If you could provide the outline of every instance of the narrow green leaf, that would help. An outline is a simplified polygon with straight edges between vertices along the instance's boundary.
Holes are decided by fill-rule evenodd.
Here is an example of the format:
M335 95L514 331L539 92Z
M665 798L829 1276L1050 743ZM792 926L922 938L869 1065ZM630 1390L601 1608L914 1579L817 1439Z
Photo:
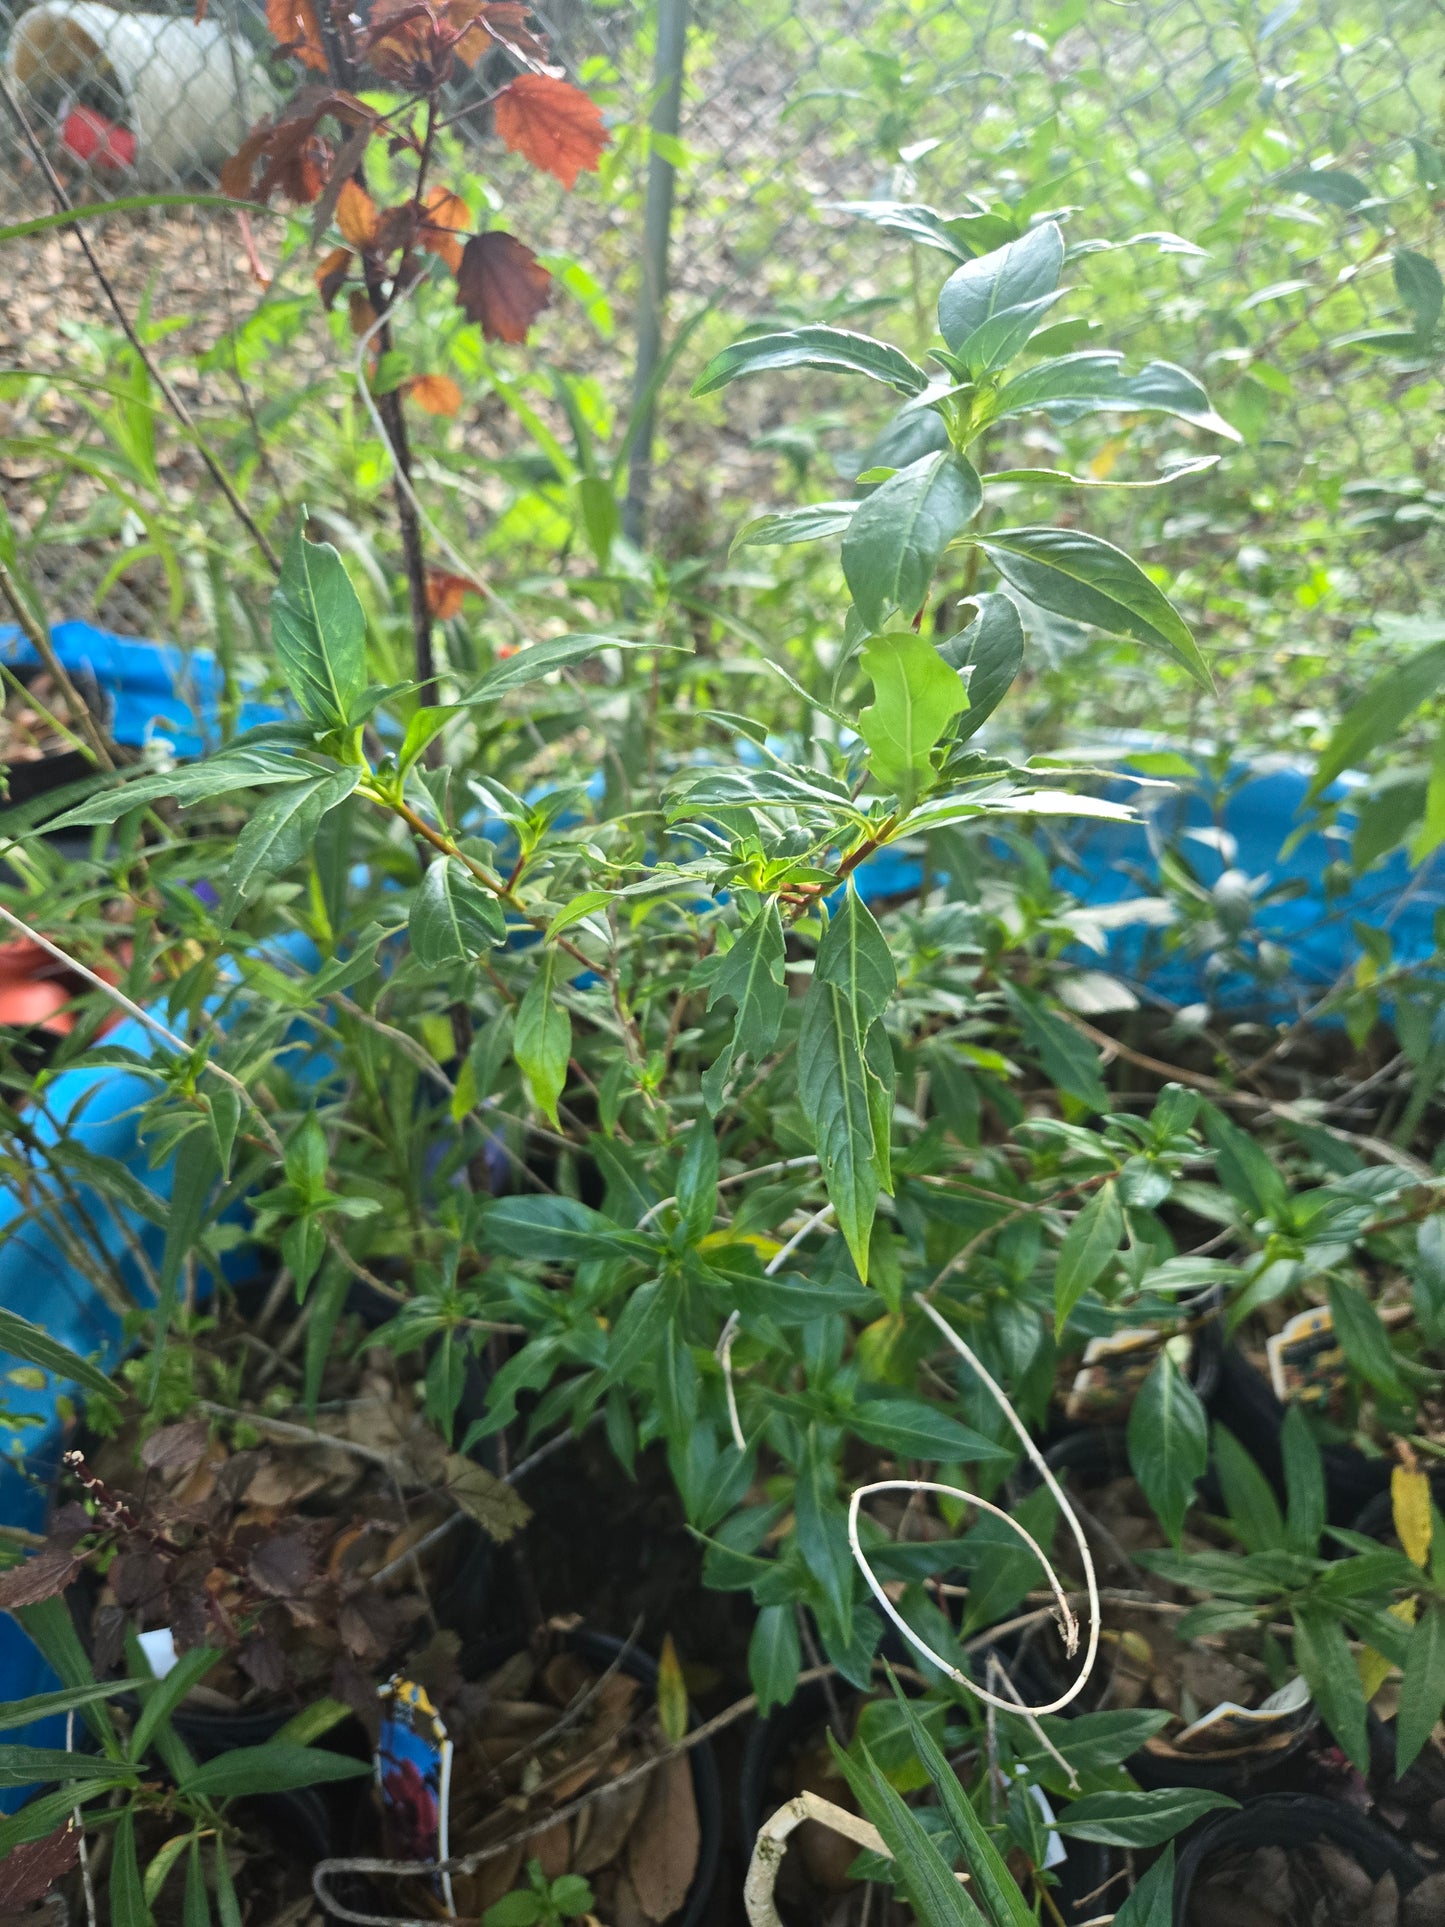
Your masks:
M1281 1431L1281 1447L1286 1488L1286 1519L1285 1544L1290 1551L1309 1556L1317 1555L1326 1520L1326 1488L1320 1452L1303 1410L1296 1404L1290 1404Z
M153 1907L171 1871L188 1846L194 1847L195 1836L188 1833L181 1833L166 1841L154 1854L145 1870L143 1878L143 1893L147 1905Z
M116 1773L114 1763L99 1755L15 1744L2 1744L0 1748L0 1788L20 1788L34 1783L94 1779L112 1779Z
M1023 595L1045 609L1163 650L1183 666L1204 688L1212 688L1212 680L1189 629L1167 598L1129 556L1100 538L1076 529L1033 527L994 532L980 540L983 548L1005 579Z
M996 311L964 340L958 351L958 358L974 379L1005 367L1032 338L1047 313L1066 290L1056 289L1033 298Z
M730 553L746 546L781 546L828 538L845 532L859 505L855 500L846 500L803 505L787 510L768 513L754 518L741 527L731 543Z
M240 905L255 895L267 880L310 854L319 822L354 792L363 772L357 765L323 771L316 770L267 799L250 818L238 838L227 872L220 917L228 922Z
M1136 1396L1128 1418L1127 1445L1131 1467L1173 1545L1180 1546L1183 1521L1208 1462L1208 1420L1201 1401L1168 1352L1164 1350Z
M474 961L478 954L506 940L506 921L495 895L483 887L458 859L440 856L428 865L409 917L409 933L414 955L425 969L440 969L452 964Z
M1109 1178L1071 1222L1060 1247L1055 1274L1055 1332L1061 1334L1080 1298L1098 1279L1118 1252L1126 1227L1115 1181Z
M1272 1488L1253 1458L1227 1429L1216 1423L1213 1432L1214 1464L1230 1519L1248 1552L1280 1550L1287 1545L1284 1519Z
M791 1603L761 1607L757 1615L748 1649L749 1676L758 1698L758 1717L765 1718L772 1706L785 1706L792 1699L801 1665L801 1649L795 1609Z
M1327 205L1351 209L1370 197L1370 190L1358 177L1343 170L1305 166L1288 171L1278 179L1277 186L1281 192L1297 193Z
M940 1804L962 1849L964 1863L973 1879L974 1889L996 1927L1038 1927L1033 1909L1025 1900L1004 1859L984 1827L936 1739L901 1690L895 1677L891 1682L897 1704L923 1768L939 1797Z
M1292 1611L1295 1658L1320 1714L1351 1761L1362 1773L1368 1770L1369 1756L1365 1700L1360 1675L1338 1614L1326 1605L1298 1605Z
M1362 697L1345 714L1319 758L1311 785L1310 796L1316 796L1347 769L1358 768L1372 752L1397 736L1407 719L1445 684L1445 635L1438 640L1417 649L1408 659L1373 682Z
M173 800L182 807L243 789L293 783L313 767L294 754L284 754L273 749L234 747L218 757L158 774L140 774L95 794L46 824L47 832L110 823L142 805L161 800Z
M134 1810L128 1807L123 1810L113 1836L109 1885L110 1927L152 1927L152 1917L146 1903L137 1860Z
M190 1842L182 1909L182 1927L210 1927L211 1911L198 1837L193 1835Z
M127 1679L101 1681L32 1696L19 1701L0 1703L0 1731L11 1730L55 1715L85 1708L96 1702L134 1690L136 1682Z
M1066 1806L1057 1824L1060 1832L1068 1836L1126 1848L1144 1848L1162 1844L1210 1811L1237 1808L1239 1803L1228 1795L1210 1790L1180 1787L1144 1791L1106 1792L1086 1796Z
M307 542L299 523L287 547L280 578L271 600L272 635L282 671L305 716L321 730L346 727L366 688L366 617L335 547Z
M1402 1397L1403 1389L1398 1363L1385 1326L1376 1308L1361 1290L1341 1279L1330 1278L1327 1289L1335 1335L1351 1366L1377 1390L1387 1395Z
M859 613L870 632L880 631L893 609L910 621L922 606L944 547L975 517L982 502L982 484L968 460L950 450L925 456L879 485L856 509L842 545L842 567Z
M796 367L807 367L834 372L864 374L909 396L920 393L928 386L927 374L898 349L870 337L829 326L811 326L785 332L743 338L712 359L692 388L694 397L711 393L744 376Z
M1396 1718L1396 1778L1402 1778L1421 1751L1445 1709L1445 1606L1435 1602L1425 1607L1410 1634L1399 1692L1399 1707Z
M93 1396L107 1398L114 1396L114 1388L108 1376L95 1365L84 1360L40 1328L12 1311L0 1308L0 1350L19 1360L39 1366L63 1380L73 1381L81 1390Z
M861 1759L853 1759L829 1733L829 1741L835 1761L846 1778L861 1809L882 1836L896 1862L905 1892L918 1918L929 1927L990 1927L983 1914L957 1881L940 1848L876 1764L863 1740L854 1742Z
M572 1048L571 1016L555 997L558 950L549 945L516 1014L513 1043L515 1058L526 1079L533 1101L555 1127L560 1129L557 1107L565 1085Z
M188 1133L176 1151L165 1243L159 1275L146 1400L154 1400L164 1361L165 1341L173 1314L183 1265L195 1245L206 1216L212 1187L220 1172L215 1138L202 1127Z
M1135 1886L1115 1917L1113 1927L1172 1927L1175 1920L1173 1898L1175 1870L1175 1849L1171 1841L1160 1857Z
M870 1397L855 1404L849 1417L849 1428L859 1437L900 1457L932 1462L971 1464L1014 1458L1013 1449L996 1444L924 1399L899 1394Z
M219 1661L222 1655L219 1649L204 1645L188 1649L164 1677L140 1688L143 1704L127 1749L129 1759L136 1764L142 1762L151 1743L163 1723L167 1722L191 1691Z
M734 1003L736 1014L730 1038L713 1064L702 1076L701 1087L705 1103L714 1114L720 1109L735 1063L743 1059L756 1065L771 1048L778 1034L787 999L784 974L785 943L777 901L769 899L726 954L709 988L708 1008L726 998Z
M572 664L596 657L605 649L657 649L671 645L594 633L580 633L550 638L529 645L494 665L468 693L459 699L458 708L472 707L491 703L501 696Z
M260 1745L235 1748L198 1766L179 1789L182 1795L220 1800L281 1791L371 1775L371 1763L320 1749L274 1740Z
M1423 342L1429 340L1438 325L1445 302L1445 284L1438 269L1428 258L1408 249L1396 249L1393 259L1393 275L1400 298L1414 315L1416 331Z

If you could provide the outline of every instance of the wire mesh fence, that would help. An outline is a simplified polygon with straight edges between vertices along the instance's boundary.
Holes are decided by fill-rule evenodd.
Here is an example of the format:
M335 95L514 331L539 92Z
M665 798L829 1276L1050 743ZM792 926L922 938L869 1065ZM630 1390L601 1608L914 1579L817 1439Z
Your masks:
M619 323L596 366L621 407L636 376L636 342L712 303L717 329L751 321L865 317L885 305L922 350L930 327L927 297L949 264L900 233L898 206L975 214L1008 199L1023 216L1065 208L1071 240L1172 232L1203 253L1148 242L1083 265L1140 345L1203 371L1254 448L1253 485L1280 496L1310 482L1316 510L1357 523L1375 589L1399 607L1418 602L1440 551L1440 393L1429 356L1379 352L1350 339L1399 315L1391 246L1428 245L1441 196L1443 0L1156 0L1130 7L995 0L695 0L682 42L680 127L613 197L584 190L552 214ZM8 82L51 160L78 199L134 188L214 187L222 160L286 84L255 0L213 0L205 21L162 1L140 12L91 0L42 0L1 16ZM60 611L153 631L175 597L158 576L115 568L129 532L93 500L95 477L42 486L34 439L46 419L32 389L23 405L10 396L0 483ZM234 217L215 210L166 210L96 229L96 246L127 298L198 357L255 298ZM700 418L675 379L662 394L653 527L674 545L705 539L778 475L777 403L748 392ZM666 21L680 0L556 0L542 12L561 60L601 97L618 128L639 127L667 93ZM60 366L77 335L105 324L97 287L71 236L51 233L12 245L2 353L9 367ZM12 221L50 211L52 190L10 123L6 128L4 215ZM674 193L666 286L655 241L659 184ZM807 390L816 423L837 401ZM461 124L484 143L485 112Z

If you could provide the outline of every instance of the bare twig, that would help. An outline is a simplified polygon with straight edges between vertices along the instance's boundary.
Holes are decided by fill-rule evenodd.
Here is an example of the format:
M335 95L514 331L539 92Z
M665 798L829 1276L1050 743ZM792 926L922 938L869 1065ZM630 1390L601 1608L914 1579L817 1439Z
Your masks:
M727 1405L733 1440L740 1453L746 1453L746 1440L742 1430L735 1392L731 1360L732 1347L736 1338L741 1314L735 1308L729 1315L714 1352L723 1371Z
M867 1821L816 1794L804 1791L777 1809L758 1831L744 1887L744 1903L750 1927L784 1927L775 1904L774 1889L790 1835L801 1825L810 1820L833 1830L859 1847L892 1859L891 1853L877 1830Z
M16 622L39 656L44 667L60 689L82 733L88 750L103 770L114 771L116 765L89 706L56 653L47 625L36 617L25 601L7 566L0 561L0 591Z
M1041 1547L1011 1513L960 1488L932 1481L896 1479L872 1482L856 1489L851 1496L848 1518L849 1546L872 1594L888 1618L916 1650L967 1691L987 1704L1010 1713L1020 1711L1020 1705L989 1693L934 1650L910 1627L872 1571L859 1540L859 1515L862 1498L885 1489L932 1492L957 1498L1001 1520L1026 1544L1040 1563L1058 1608L1067 1653L1071 1656L1078 1650L1079 1622L1055 1569ZM922 1294L915 1294L916 1301L981 1381L1005 1415L1070 1526L1083 1562L1089 1609L1089 1635L1083 1666L1073 1685L1051 1702L1021 1709L1035 1716L1056 1712L1071 1703L1085 1687L1096 1661L1100 1634L1100 1600L1092 1557L1083 1529L1067 1497L1003 1391L968 1346Z

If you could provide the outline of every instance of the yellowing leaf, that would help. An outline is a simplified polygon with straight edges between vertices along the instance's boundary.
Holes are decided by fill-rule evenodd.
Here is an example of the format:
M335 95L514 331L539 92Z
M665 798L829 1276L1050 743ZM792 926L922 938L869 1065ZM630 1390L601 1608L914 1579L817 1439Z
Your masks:
M664 1640L660 1655L657 1692L659 1719L665 1737L670 1745L677 1745L686 1734L688 1723L688 1704L686 1687L681 1666L670 1632Z
M782 1247L778 1241L756 1233L734 1233L729 1230L720 1230L709 1233L700 1240L697 1248L702 1252L744 1244L752 1247L765 1261L775 1256Z
M1406 1555L1417 1567L1424 1568L1430 1552L1432 1537L1431 1490L1428 1476L1420 1470L1397 1465L1392 1472L1391 1487L1393 1518L1396 1531Z
M462 404L462 393L457 384L448 377L436 374L426 374L413 377L407 385L408 393L415 404L429 414L447 417L455 416Z
M1117 463L1119 455L1126 445L1126 439L1117 437L1106 441L1088 464L1088 472L1095 480L1104 480L1111 474Z
M1358 1656L1357 1665L1366 1702L1372 1701L1394 1669L1393 1663L1371 1647L1365 1647ZM1413 1624L1416 1617L1416 1603L1414 1599L1405 1599L1391 1606L1388 1610L1405 1624Z

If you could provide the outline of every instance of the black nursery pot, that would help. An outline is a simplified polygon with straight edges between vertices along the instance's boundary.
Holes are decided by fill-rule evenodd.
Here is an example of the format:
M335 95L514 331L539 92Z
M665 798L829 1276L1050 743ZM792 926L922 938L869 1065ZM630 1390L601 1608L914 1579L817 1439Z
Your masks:
M774 1777L785 1760L828 1720L829 1707L823 1681L814 1681L798 1690L785 1706L776 1707L766 1718L755 1722L749 1733L741 1765L738 1806L744 1851L749 1855L760 1828L786 1797L774 1784ZM1067 1927L1083 1921L1098 1909L1090 1898L1107 1882L1114 1869L1111 1850L1095 1843L1069 1841L1066 1863L1057 1870L1059 1883L1050 1893ZM1044 1683L1010 1663L1010 1673L1027 1699L1037 1696Z
M699 1827L699 1855L684 1907L666 1923L666 1927L698 1927L707 1912L716 1886L722 1845L723 1815L721 1785L715 1754L706 1740L688 1749ZM658 1662L648 1653L612 1635L582 1627L557 1635L561 1647L601 1670L616 1665L620 1671L655 1691L659 1676ZM463 1665L469 1677L493 1672L522 1649L526 1641L515 1638L491 1640L463 1653ZM348 1887L338 1886L338 1899L360 1911L384 1914L393 1910L369 1879L354 1876ZM362 1857L377 1852L377 1817L374 1805L365 1800L358 1805L351 1850ZM699 1724L695 1711L689 1706L689 1731Z
M1285 1491L1281 1435L1286 1409L1276 1397L1270 1383L1235 1346L1224 1349L1215 1390L1205 1401L1210 1417L1222 1424L1238 1439L1282 1498ZM1352 1526L1365 1507L1389 1487L1390 1461L1371 1459L1349 1445L1329 1444L1322 1447L1329 1524Z
M1271 1847L1292 1851L1315 1842L1328 1843L1353 1859L1374 1883L1393 1873L1402 1897L1425 1877L1426 1868L1397 1838L1376 1821L1339 1802L1311 1795L1281 1793L1257 1796L1241 1809L1210 1820L1188 1838L1177 1858L1173 1898L1175 1927L1184 1927L1194 1891L1207 1875L1210 1862L1225 1853Z

